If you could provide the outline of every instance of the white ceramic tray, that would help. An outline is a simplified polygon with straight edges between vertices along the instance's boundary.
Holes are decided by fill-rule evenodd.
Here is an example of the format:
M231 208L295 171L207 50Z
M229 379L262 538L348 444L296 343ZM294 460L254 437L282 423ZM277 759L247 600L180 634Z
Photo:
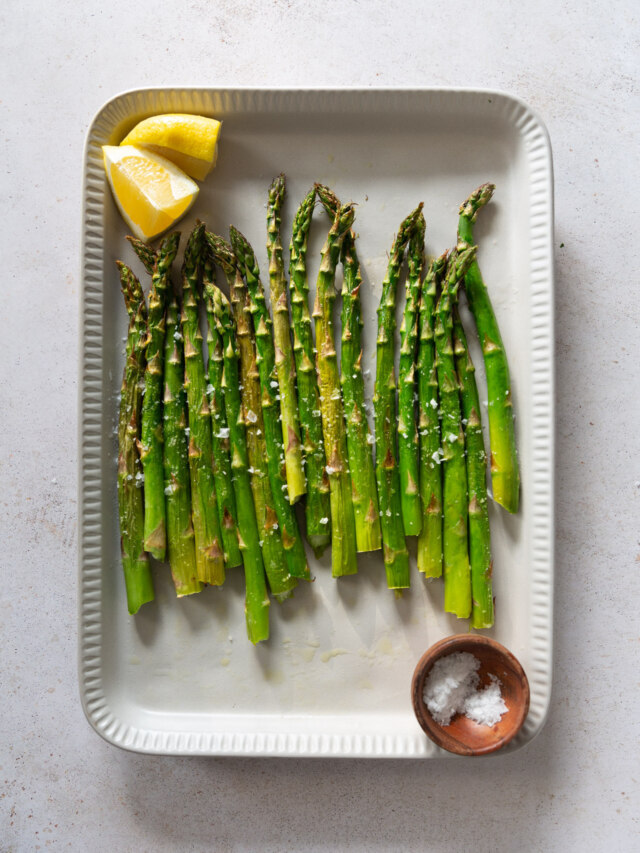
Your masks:
M497 627L490 633L519 657L530 679L532 694L528 721L507 752L526 744L543 725L551 688L553 573L553 219L551 151L544 125L524 103L506 94L459 90L269 90L155 89L120 94L102 108L89 130L85 154L82 270L80 428L80 684L83 707L92 726L109 742L140 753L287 756L434 757L442 754L420 730L411 709L410 682L415 663L427 647L449 633L467 631L467 623L442 613L442 583L426 584L413 565L412 588L399 600L386 589L381 554L359 556L359 575L336 582L330 577L329 556L311 562L315 583L299 587L293 600L271 607L271 641L253 649L244 634L242 570L231 571L226 586L177 601L166 565L154 565L156 601L131 618L127 613L119 550L116 493L116 422L126 320L114 260L130 261L147 281L124 239L126 233L103 176L100 145L118 142L139 118L155 113L188 112L212 115L224 121L218 164L181 229L186 234L198 216L220 234L234 222L255 245L265 269L265 192L274 173L286 172L289 192L282 229L287 235L295 207L315 179L331 185L342 199L358 202L356 226L364 269L365 363L373 369L375 313L388 250L399 221L421 200L425 202L428 253L439 253L455 241L458 206L477 185L490 179L498 185L494 200L478 217L479 262L490 288L510 359L522 476L521 510L517 518L491 507ZM328 223L319 208L313 225L311 282ZM473 350L482 382L481 355Z

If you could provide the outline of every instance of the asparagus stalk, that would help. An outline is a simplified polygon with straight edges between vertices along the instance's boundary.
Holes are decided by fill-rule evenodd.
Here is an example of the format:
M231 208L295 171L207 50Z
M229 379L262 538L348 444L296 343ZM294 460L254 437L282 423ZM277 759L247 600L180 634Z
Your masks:
M231 227L230 231L233 248L239 267L245 278L250 297L250 308L253 318L257 351L257 361L262 399L262 406L269 478L278 522L290 574L294 577L309 579L310 575L303 543L298 528L296 516L287 496L288 489L284 473L285 465L285 456L281 430L278 422L280 414L277 391L278 387L275 366L275 350L272 332L272 326L254 252L247 240L237 229Z
M180 234L175 232L164 239L156 256L153 269L148 312L148 332L146 344L146 355L145 388L142 407L141 446L140 454L144 475L145 509L144 531L145 549L157 559L164 560L166 553L166 516L164 486L162 413L166 294L170 276L170 269L177 252ZM147 246L142 251L139 241L131 240L132 246L147 267L150 262Z
M166 504L168 556L177 597L181 597L199 592L203 585L198 579L194 533L192 517L187 435L187 403L184 385L185 365L182 337L179 332L178 306L173 288L169 297L166 316L166 332L164 350L164 374L165 382L163 416L164 440L164 476Z
M213 467L212 431L210 409L206 394L206 384L202 349L203 345L198 316L198 280L202 257L202 243L203 225L198 225L191 234L185 250L182 272L183 294L182 327L185 355L185 381L188 404L189 442L189 461L198 580L213 585L223 585L225 578L224 556Z
M443 554L442 529L442 485L441 462L442 454L438 397L438 382L435 357L434 330L435 309L440 282L447 265L448 251L430 263L423 285L420 306L420 335L417 365L418 386L420 468L420 490L423 519L417 547L417 568L429 578L442 576Z
M315 354L308 303L307 254L308 237L316 193L315 188L307 193L295 216L290 247L290 295L293 335L293 349L296 365L298 389L298 402L307 484L307 494L305 510L307 539L318 557L330 542L330 498L320 414L320 397L315 366Z
M440 399L443 464L443 508L444 596L444 610L465 619L471 614L471 593L467 527L468 515L467 482L464 435L462 427L458 378L455 365L452 336L452 308L456 298L459 285L475 254L476 248L460 243L450 256L441 293L436 310L435 334L436 362Z
M285 456L286 474L289 500L292 505L307 491L303 462L300 427L296 389L296 372L291 341L283 253L280 234L281 222L281 210L285 194L285 175L281 174L273 180L269 190L267 210L267 249L269 261L270 298L273 309L273 332L275 348L275 361L281 408L281 425Z
M403 525L401 497L396 445L396 389L394 359L394 334L396 326L396 291L406 247L413 233L422 210L422 202L402 223L393 244L389 260L387 274L383 282L378 314L378 326L375 388L373 397L375 421L376 459L376 476L380 509L384 559L388 588L393 589L410 587L409 560Z
M348 458L351 475L357 546L359 552L379 550L382 546L382 539L378 499L372 450L374 439L369 427L365 406L364 381L362 371L362 360L363 352L361 340L362 330L360 291L362 280L353 231L349 231L344 238L341 255L344 273L342 295L343 299L341 320L342 324L341 381L346 421Z
M322 258L316 286L316 299L313 312L315 320L317 354L316 363L319 383L323 434L330 487L332 538L332 576L337 577L357 573L355 522L351 481L348 464L345 423L341 395L333 326L333 305L336 297L335 286L335 273L344 236L350 229L355 215L353 204L347 204L338 209L322 251Z
M381 533L378 500L372 451L373 441L366 415L364 385L362 370L362 327L360 293L362 280L359 261L356 250L354 233L351 229L343 239L341 258L344 273L342 293L342 314L341 383L346 424L348 462L351 475L357 549L361 552L381 549ZM341 203L327 187L317 186L318 194L328 214L334 218Z
M232 471L230 455L229 427L227 423L222 385L223 373L223 348L222 337L216 324L210 321L213 319L209 311L208 335L207 339L209 360L208 365L208 382L207 393L211 415L213 468L220 526L226 567L231 568L242 564L242 557L239 546L237 524L237 509L232 480ZM215 276L213 264L207 251L203 259L202 278L204 290L215 287Z
M240 384L243 422L245 426L251 486L265 570L271 591L279 602L291 596L298 581L289 572L274 506L274 501L268 474L267 456L258 369L256 365L257 356L253 325L249 305L249 295L242 275L230 246L218 236L207 233L206 237L212 257L222 267L229 285L232 306L236 327L236 341L240 362Z
M129 613L134 615L143 604L154 600L153 583L147 555L144 548L144 495L142 485L143 476L138 450L138 443L143 394L145 365L144 345L146 334L147 314L143 292L139 282L129 268L118 261L122 289L129 318L126 352L119 413L118 434L118 494L122 560Z
M520 483L519 468L515 440L514 421L509 370L505 349L488 291L482 277L478 264L475 260L465 275L465 288L482 347L487 381L488 401L488 413L491 455L491 474L494 500L510 512L515 514L518 510ZM461 207L458 229L459 237L469 244L473 243L473 227L479 209L489 202L495 189L493 184L487 183L478 188Z
M466 462L468 485L468 528L472 602L471 625L479 629L490 628L494 622L494 614L492 590L492 566L486 478L486 465L487 461L482 431L479 397L475 376L475 369L468 348L465 332L456 308L453 310L453 336L455 361L461 392L461 404L466 450Z
M418 535L422 527L422 509L419 488L419 444L416 414L416 358L418 339L418 316L424 255L425 223L424 215L420 212L408 248L408 274L406 284L406 302L400 330L401 343L398 382L398 454L403 524L406 535Z
M253 644L269 638L269 601L257 522L252 493L246 436L241 404L240 379L235 329L230 306L225 296L205 279L205 298L211 322L213 312L217 330L222 339L224 368L221 385L225 408L226 419L229 425L231 452L232 480L238 511L237 524L239 545L243 559L245 578L245 615L248 637Z

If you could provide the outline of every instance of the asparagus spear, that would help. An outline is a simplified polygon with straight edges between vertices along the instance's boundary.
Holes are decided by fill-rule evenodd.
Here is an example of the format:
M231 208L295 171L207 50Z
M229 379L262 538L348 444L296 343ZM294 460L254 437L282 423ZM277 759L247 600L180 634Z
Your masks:
M515 439L510 377L505 349L491 301L477 262L475 260L465 275L465 288L470 308L475 320L484 358L488 395L488 414L491 452L491 472L494 500L512 513L518 512L520 479ZM473 243L473 226L479 209L489 202L495 189L493 184L487 183L478 188L461 207L458 229L459 237L468 243Z
M401 343L398 382L398 455L403 523L405 535L418 535L422 527L422 509L419 488L419 443L416 418L416 357L418 338L418 314L424 258L425 218L420 212L408 248L408 274L406 284L406 301L400 332Z
M396 302L396 290L406 247L413 233L422 210L422 202L402 223L393 244L389 261L387 274L383 282L378 314L378 327L375 390L373 399L375 419L376 460L376 476L381 517L383 552L388 588L393 589L410 587L409 561L404 532L396 444L396 390L394 360L394 342Z
M277 519L279 524L289 572L294 577L309 579L310 575L303 543L299 531L296 517L287 497L287 486L284 471L284 448L279 423L278 386L275 367L275 351L270 318L254 252L247 240L237 229L231 227L230 231L233 248L239 267L245 278L250 297L250 308L254 323L257 352L257 361L262 399L262 410L267 453L268 471Z
M362 373L362 327L360 293L362 280L359 261L356 250L354 233L351 229L343 239L341 258L344 273L342 293L342 315L341 382L345 412L349 469L351 474L357 549L361 552L381 549L381 533L378 500L372 451L373 437L369 429L365 408L364 380ZM326 210L333 220L340 205L338 199L327 187L318 185L317 192Z
M177 252L180 234L175 232L164 239L156 256L153 269L148 312L148 333L146 343L146 357L145 388L142 407L141 446L140 455L144 472L145 514L144 529L145 549L159 560L164 560L166 552L166 514L164 488L162 410L166 296L171 266ZM131 240L131 244L147 268L150 262L148 247L141 248L140 241Z
M362 360L363 352L361 340L362 328L360 293L362 280L353 231L349 231L344 238L341 255L344 272L342 295L343 299L341 320L342 324L341 376L346 422L349 467L351 474L356 531L357 550L361 552L379 550L382 546L382 539L378 499L372 450L374 439L369 427L365 406L364 381L362 371Z
M293 348L296 365L298 389L298 402L307 484L307 494L305 510L307 539L318 557L330 542L330 505L329 486L322 433L322 424L320 416L320 398L315 363L315 355L308 302L308 286L306 261L308 237L315 199L315 188L307 193L295 216L290 247L290 295L293 335Z
M475 378L475 369L471 359L464 330L458 312L454 308L453 317L453 336L455 361L461 392L461 403L466 449L466 463L468 483L468 527L472 601L471 624L476 629L490 628L494 621L494 614L492 590L492 567L486 479L486 455L483 438L478 391Z
M207 394L211 416L213 467L218 512L226 567L230 568L243 564L238 541L237 520L237 508L232 484L229 433L227 422L222 384L223 372L223 350L222 337L215 323L210 322L213 318L209 315L207 344L209 357ZM202 276L204 290L215 286L215 276L213 264L209 257L209 253L205 252L203 259Z
M207 233L206 237L212 257L222 268L228 281L236 329L236 342L240 359L240 388L242 400L242 416L245 427L252 494L261 542L263 562L271 591L278 601L282 601L291 596L298 581L289 572L274 506L274 501L268 474L267 451L264 433L259 376L256 364L257 357L253 326L249 305L249 295L231 247L220 237Z
M203 226L198 225L191 234L185 250L182 272L183 294L182 326L185 354L185 381L188 404L189 434L189 461L198 580L213 585L223 585L225 578L223 546L213 468L212 431L210 409L206 394L206 385L202 347L202 337L199 326L197 293L199 272L201 266Z
M139 282L129 268L118 261L122 289L129 318L126 352L119 413L118 434L118 492L121 551L129 613L135 614L143 604L154 600L153 583L147 555L144 548L144 497L142 485L143 474L137 446L138 442L144 383L145 361L144 346L146 334L147 315L143 292Z
M450 256L436 312L435 332L436 362L440 398L443 459L443 541L444 563L444 610L465 619L471 614L471 593L467 527L468 509L464 435L462 428L459 387L454 358L452 336L452 309L460 282L474 257L476 249L460 242Z
M435 362L434 321L438 289L447 265L448 251L430 263L423 285L420 306L420 334L418 358L418 387L420 466L420 491L423 516L421 532L418 539L417 554L418 569L429 578L442 576L443 558L442 527L442 487L441 460L442 454L438 398L438 381Z
M273 308L273 332L275 347L275 361L281 408L281 422L289 500L292 505L307 491L302 455L300 427L296 389L296 374L291 341L283 253L280 234L282 205L285 195L285 175L281 174L273 180L269 190L267 213L267 247L269 262L270 297Z
M333 306L335 299L335 273L344 236L350 229L355 215L353 204L347 204L338 209L322 251L322 260L317 280L316 297L313 313L316 325L317 369L319 384L323 433L330 487L332 538L332 576L337 577L357 573L355 523L351 481L348 465L345 422L341 396L333 327Z
M229 425L231 452L232 480L238 511L237 525L239 545L242 555L245 577L245 615L248 637L253 644L269 638L269 601L256 517L252 494L245 426L242 413L240 391L240 377L236 347L236 335L230 306L225 296L205 279L205 298L208 312L212 311L216 324L216 328L222 339L224 369L221 383L227 421Z
M165 382L163 416L164 438L164 476L166 503L168 557L177 596L181 597L199 592L203 586L197 576L196 553L192 518L187 435L187 403L184 385L185 370L182 337L179 332L178 308L175 294L172 288L169 298L166 316L166 332L164 348L164 374Z

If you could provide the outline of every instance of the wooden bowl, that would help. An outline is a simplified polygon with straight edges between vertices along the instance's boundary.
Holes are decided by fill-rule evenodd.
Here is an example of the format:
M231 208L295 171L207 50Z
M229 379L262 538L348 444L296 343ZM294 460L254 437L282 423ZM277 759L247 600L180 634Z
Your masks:
M493 640L480 635L462 634L448 637L432 646L421 658L416 667L412 681L412 702L418 722L427 735L439 746L456 754L470 756L486 754L496 751L511 741L523 725L529 709L530 691L527 677L520 663L505 647ZM460 652L470 652L480 661L479 675L481 688L490 683L489 675L495 675L501 681L501 693L508 710L494 726L481 725L462 715L454 716L449 725L443 726L434 720L426 706L423 697L425 681L436 660L450 654Z

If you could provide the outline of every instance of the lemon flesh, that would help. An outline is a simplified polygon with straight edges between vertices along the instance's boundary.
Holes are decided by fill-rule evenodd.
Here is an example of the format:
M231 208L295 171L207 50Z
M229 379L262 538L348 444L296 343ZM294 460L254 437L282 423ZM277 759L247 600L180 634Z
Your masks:
M166 231L189 210L199 192L198 185L173 163L165 158L134 146L103 146L103 155L106 174L119 210L136 237L148 242Z
M221 122L203 116L187 114L166 114L151 117L138 123L120 145L133 145L167 158L189 175L198 180L203 180L215 166L217 159L217 148Z

